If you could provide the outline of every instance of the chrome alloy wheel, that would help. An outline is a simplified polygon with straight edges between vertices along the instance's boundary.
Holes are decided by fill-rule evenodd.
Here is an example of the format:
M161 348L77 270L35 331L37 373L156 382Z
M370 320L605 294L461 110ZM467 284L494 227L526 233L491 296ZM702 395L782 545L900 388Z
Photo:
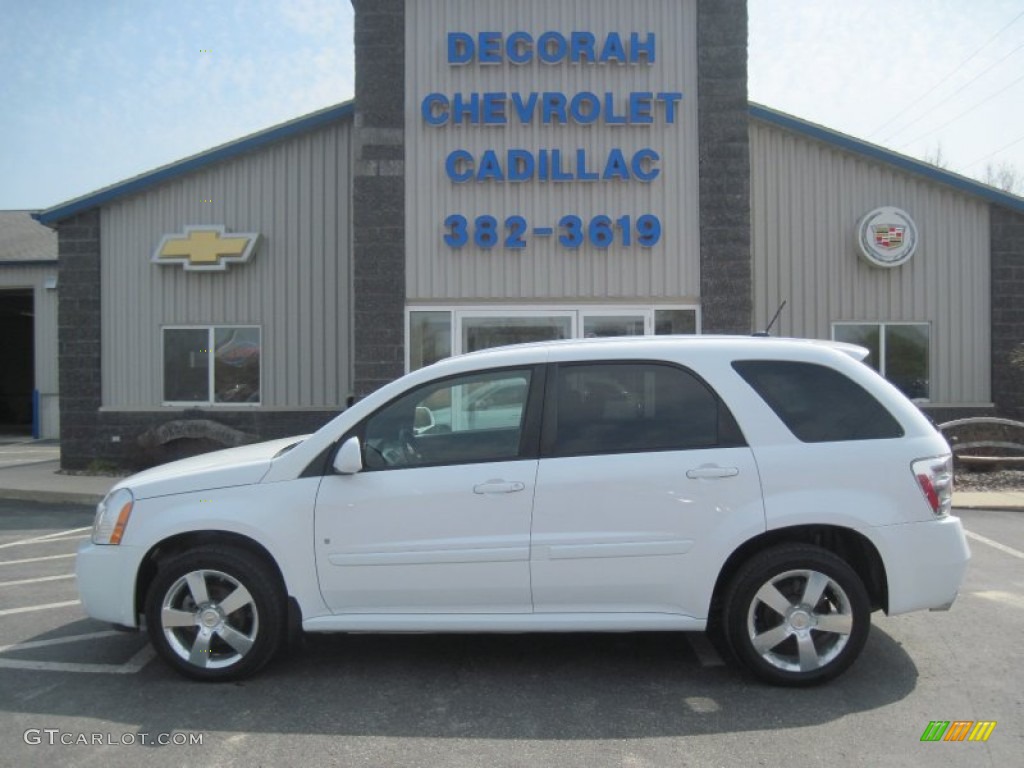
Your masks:
M208 569L190 571L176 580L165 593L160 612L160 624L166 641L175 654L190 665L210 669L229 667L239 662L251 650L259 631L259 613L252 595L237 579L221 571Z
M747 632L754 650L768 663L781 670L795 672L808 672L825 666L839 655L847 645L854 625L853 611L849 597L837 581L816 570L800 569L786 571L772 577L759 588L750 603L747 615Z

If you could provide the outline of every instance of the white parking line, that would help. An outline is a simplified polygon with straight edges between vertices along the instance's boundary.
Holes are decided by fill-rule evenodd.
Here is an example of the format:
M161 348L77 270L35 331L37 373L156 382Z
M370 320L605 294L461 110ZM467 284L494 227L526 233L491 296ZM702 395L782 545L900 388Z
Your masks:
M62 575L42 577L4 582L0 582L0 587L5 587L44 582L71 579L75 577L74 574L65 574L67 575Z
M0 610L0 616L4 616L36 611L66 607L80 604L80 600L73 600L54 603Z
M133 674L141 670L156 655L151 645L147 644L124 664L80 663L35 661L16 659L0 658L0 668L6 668L37 671L55 671L85 673L124 674Z
M1024 552L1015 549L965 529L965 535L969 538L987 545L1012 556L1020 559L1024 559Z
M63 554L22 559L7 561L0 561L0 566L30 563L75 557L77 553L69 553L67 554Z
M1024 608L1024 597L1010 592L994 590L972 592L968 594L988 600L1010 605L1019 609Z
M88 535L70 536L70 534L79 534L85 531L91 531L92 525L79 528L73 529L11 542L0 544L0 549L4 549L12 547L35 543L45 542L57 539L63 540L87 538ZM61 539L66 536L68 536L68 539Z
M0 646L0 653L15 650L23 650L57 645L104 637L117 636L122 636L127 633L116 630L104 630L91 633L67 636L44 640L20 642L4 646Z

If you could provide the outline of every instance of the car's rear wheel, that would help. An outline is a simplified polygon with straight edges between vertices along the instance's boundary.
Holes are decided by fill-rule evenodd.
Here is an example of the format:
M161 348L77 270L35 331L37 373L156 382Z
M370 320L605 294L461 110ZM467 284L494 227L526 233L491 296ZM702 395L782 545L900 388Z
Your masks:
M273 657L281 643L285 627L286 607L284 594L277 578L262 560L241 549L208 546L188 551L162 562L147 594L146 617L150 640L162 658L184 675L199 680L213 681L238 679L254 673Z
M861 652L866 641L870 624L869 597L861 579L845 561L827 550L811 545L793 544L771 548L753 557L742 566L734 578L727 593L724 609L725 632L730 646L737 659L756 676L773 684L794 686L815 684L834 678L848 668Z

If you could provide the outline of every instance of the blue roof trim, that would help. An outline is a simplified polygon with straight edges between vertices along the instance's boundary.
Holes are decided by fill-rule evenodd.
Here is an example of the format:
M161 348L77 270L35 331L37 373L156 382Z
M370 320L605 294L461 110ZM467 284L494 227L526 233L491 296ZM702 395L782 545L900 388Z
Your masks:
M321 127L354 115L354 100L324 109L220 146L185 159L156 169L125 181L33 214L33 218L43 224L51 224L79 213L97 207L121 197L138 192L213 164L236 157L271 144Z
M925 177L931 180L1014 210L1024 212L1024 199L968 178L847 135L750 102L748 111L751 117L779 126L872 159Z

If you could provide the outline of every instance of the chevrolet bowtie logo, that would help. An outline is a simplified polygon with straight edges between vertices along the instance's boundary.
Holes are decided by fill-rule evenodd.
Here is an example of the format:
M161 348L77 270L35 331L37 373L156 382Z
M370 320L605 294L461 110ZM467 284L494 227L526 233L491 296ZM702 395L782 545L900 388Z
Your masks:
M259 237L258 233L233 233L227 237L224 226L209 225L207 226L185 226L184 234L164 235L152 258L153 263L170 264L182 264L185 270L196 271L225 271L229 263L244 263L249 260Z

